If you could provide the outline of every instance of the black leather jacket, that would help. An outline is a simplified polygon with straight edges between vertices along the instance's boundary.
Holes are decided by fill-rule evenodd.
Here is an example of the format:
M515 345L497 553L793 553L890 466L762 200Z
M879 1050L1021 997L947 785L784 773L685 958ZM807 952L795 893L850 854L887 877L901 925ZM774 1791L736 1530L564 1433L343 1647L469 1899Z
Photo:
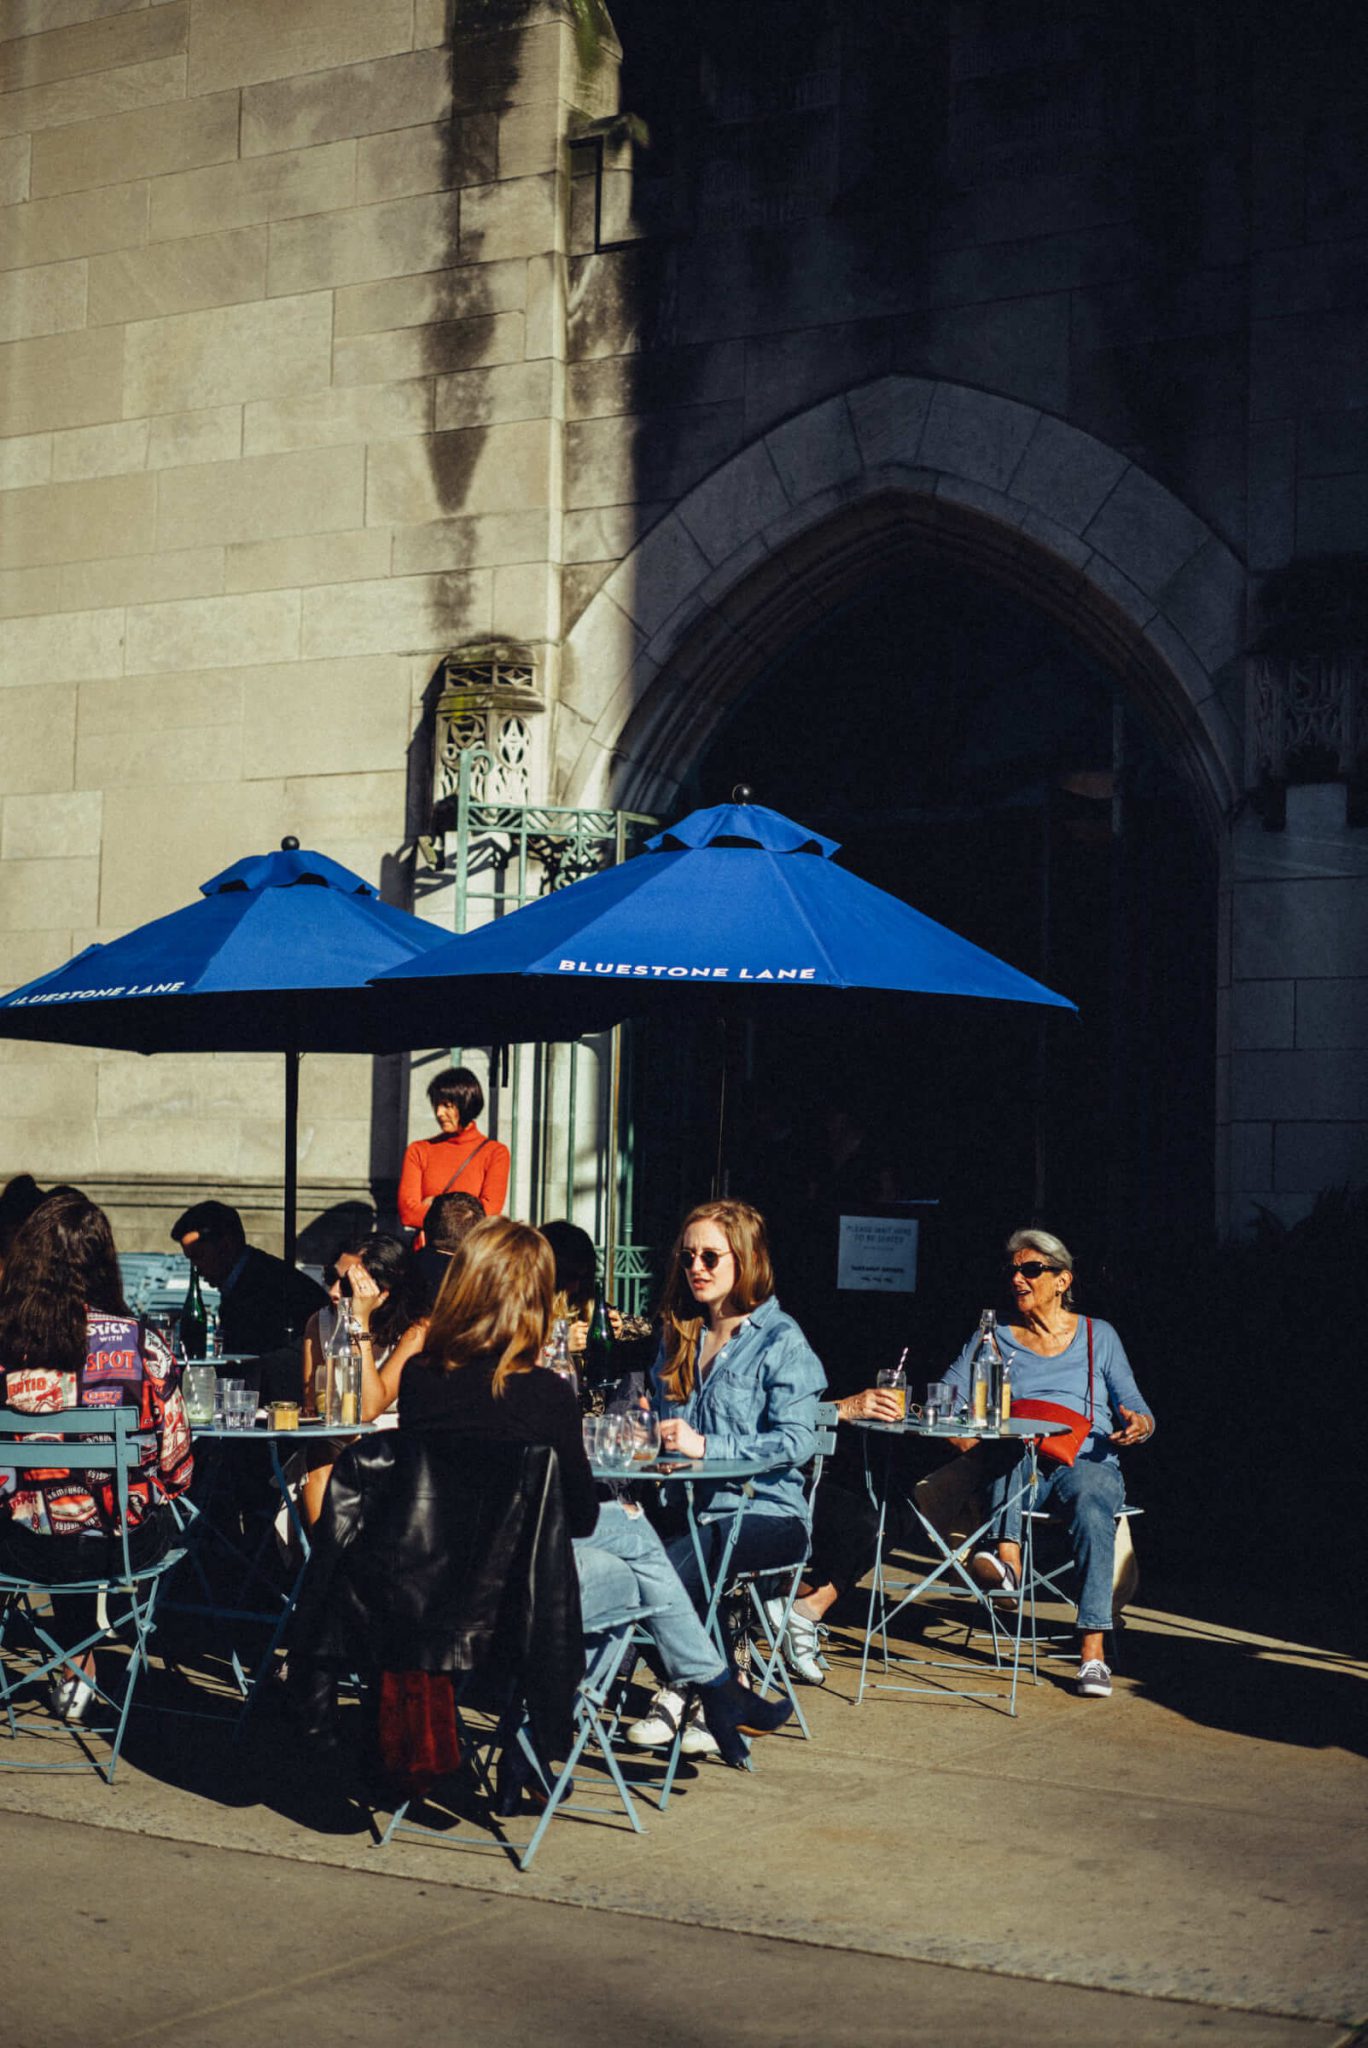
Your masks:
M289 1661L318 1668L466 1673L486 1669L515 1681L525 1699L542 1755L561 1758L569 1748L575 1691L585 1671L577 1572L562 1503L556 1452L549 1447L402 1429L357 1440L336 1460L295 1617Z

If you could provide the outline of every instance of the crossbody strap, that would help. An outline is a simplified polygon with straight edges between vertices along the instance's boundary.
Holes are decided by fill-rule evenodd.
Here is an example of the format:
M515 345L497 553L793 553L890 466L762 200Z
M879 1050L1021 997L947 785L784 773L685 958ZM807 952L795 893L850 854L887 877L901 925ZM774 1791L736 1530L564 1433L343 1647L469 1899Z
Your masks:
M492 1141L486 1135L456 1170L443 1188L439 1191L439 1195L444 1195L452 1191L458 1181L462 1179L481 1151ZM433 1197L434 1201L440 1197Z
M1085 1318L1088 1358L1088 1385L1089 1419L1090 1426L1095 1426L1094 1357L1093 1319Z

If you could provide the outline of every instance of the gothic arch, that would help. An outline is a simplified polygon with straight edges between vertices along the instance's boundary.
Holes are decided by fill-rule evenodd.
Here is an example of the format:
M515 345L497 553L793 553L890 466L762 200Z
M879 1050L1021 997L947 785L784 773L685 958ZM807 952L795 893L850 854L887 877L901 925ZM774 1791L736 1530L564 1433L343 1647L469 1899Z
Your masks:
M566 637L560 699L558 777L567 801L661 809L720 712L805 621L820 617L878 566L927 554L971 566L1050 612L1104 661L1134 695L1177 760L1212 833L1228 818L1241 786L1241 741L1216 688L1242 647L1246 580L1242 563L1190 508L1117 450L1037 408L964 386L895 375L852 389L785 421L740 451L681 499L615 569Z

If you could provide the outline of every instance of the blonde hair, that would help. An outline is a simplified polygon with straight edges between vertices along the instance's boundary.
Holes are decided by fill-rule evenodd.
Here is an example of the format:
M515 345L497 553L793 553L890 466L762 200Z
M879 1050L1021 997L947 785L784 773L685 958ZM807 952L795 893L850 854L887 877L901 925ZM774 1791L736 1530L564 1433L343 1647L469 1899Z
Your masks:
M550 1319L554 1278L554 1256L545 1239L533 1227L502 1217L491 1217L473 1227L451 1258L435 1304L423 1350L448 1372L494 1356L493 1393L501 1394L511 1373L533 1369L545 1342Z
M704 1222L714 1223L725 1237L734 1260L735 1274L732 1289L723 1305L725 1312L746 1314L774 1293L774 1278L764 1218L759 1211L742 1201L721 1200L699 1204L686 1215L673 1247L660 1308L664 1354L659 1376L661 1389L671 1402L682 1405L694 1389L703 1319L697 1312L681 1257L684 1236L693 1225Z

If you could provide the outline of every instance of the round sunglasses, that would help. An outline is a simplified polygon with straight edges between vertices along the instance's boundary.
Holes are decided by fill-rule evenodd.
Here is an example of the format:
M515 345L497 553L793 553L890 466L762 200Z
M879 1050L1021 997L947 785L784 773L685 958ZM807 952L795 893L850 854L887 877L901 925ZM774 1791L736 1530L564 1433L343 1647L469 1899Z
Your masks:
M691 1270L696 1263L700 1263L709 1273L714 1272L723 1258L733 1256L729 1251L719 1251L714 1248L708 1247L697 1251L687 1248L681 1249L680 1260L686 1271Z

